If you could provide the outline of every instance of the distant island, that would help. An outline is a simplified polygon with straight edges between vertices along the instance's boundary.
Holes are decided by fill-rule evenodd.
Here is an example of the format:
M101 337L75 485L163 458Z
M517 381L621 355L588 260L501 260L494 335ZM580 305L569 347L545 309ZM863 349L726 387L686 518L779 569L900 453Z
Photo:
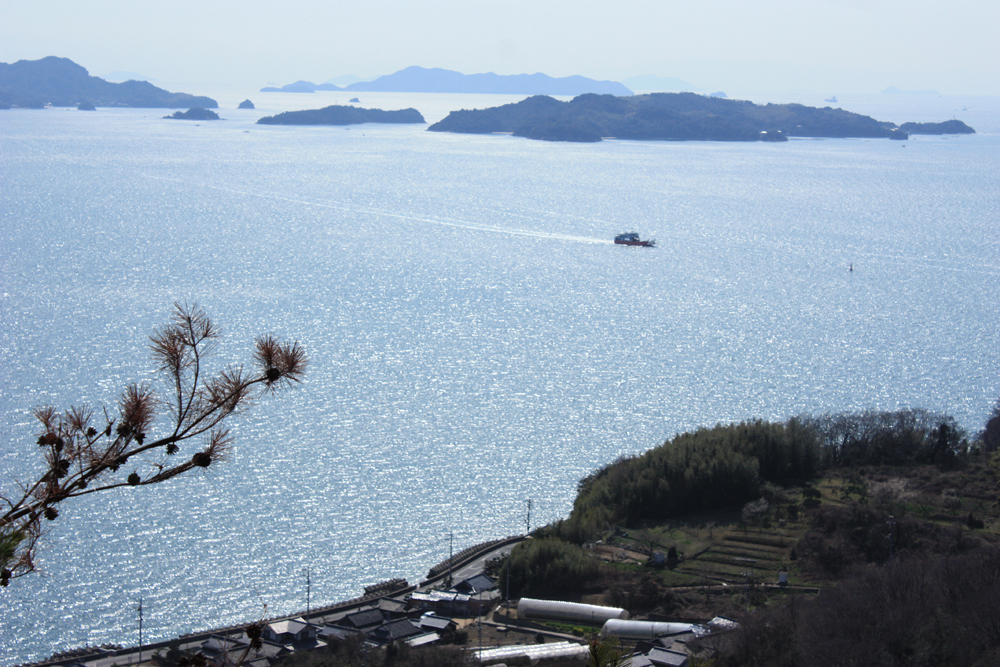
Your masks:
M345 89L329 83L319 84L301 80L281 87L265 87L260 89L260 92L281 92L304 93L312 93L318 91L341 91Z
M204 108L196 107L185 111L178 111L173 114L164 117L164 119L195 120L222 120L215 112Z
M342 90L351 91L437 93L547 95L573 96L588 93L619 95L631 95L632 91L619 82L599 81L580 76L555 78L542 74L499 75L492 73L466 75L459 72L437 68L427 68L412 66L391 74L380 77L372 81L354 82L341 88L331 84L316 85L306 81L301 81L278 88L270 87L261 89L262 92L313 92L319 90Z
M790 137L852 138L906 138L906 132L894 124L840 109L807 107L799 104L777 104L757 105L750 102L686 93L654 93L627 97L585 94L565 103L546 96L534 96L517 103L479 110L452 111L447 117L427 129L431 131L480 134L507 133L528 138L555 141L597 142L604 138L640 140L785 141Z
M355 124L372 123L395 124L421 124L426 122L421 114L415 109L411 108L393 111L387 111L379 109L367 109L351 106L333 105L321 109L284 112L273 116L264 117L258 120L257 124L280 125L335 125L339 126Z
M901 125L899 129L910 134L934 135L955 134L974 134L975 130L963 122L955 119L938 123L924 123L908 122Z
M35 61L18 61L12 64L0 63L0 106L41 109L48 105L59 107L77 107L84 103L102 107L164 108L218 108L217 102L211 98L180 93L172 93L145 82L132 80L121 83L112 83L90 75L86 69L68 59L51 56Z
M238 105L238 109L255 109L255 106L250 99L246 99Z

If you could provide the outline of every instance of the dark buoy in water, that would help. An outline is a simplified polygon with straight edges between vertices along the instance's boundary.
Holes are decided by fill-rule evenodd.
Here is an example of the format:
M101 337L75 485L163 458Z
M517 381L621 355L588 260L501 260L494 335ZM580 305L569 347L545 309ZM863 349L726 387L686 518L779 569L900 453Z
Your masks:
M853 264L852 262L849 266L849 272L853 272Z

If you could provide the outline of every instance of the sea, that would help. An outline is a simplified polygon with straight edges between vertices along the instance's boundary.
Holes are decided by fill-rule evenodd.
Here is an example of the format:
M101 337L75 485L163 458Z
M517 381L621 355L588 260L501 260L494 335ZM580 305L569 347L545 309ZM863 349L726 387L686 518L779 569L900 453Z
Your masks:
M300 387L262 400L232 425L237 444L231 460L158 486L118 490L64 503L39 552L38 571L0 591L0 665L15 665L81 646L139 644L160 640L354 598L368 585L398 577L415 583L454 550L535 528L568 516L579 480L606 464L657 446L678 433L719 423L854 411L920 408L950 414L973 437L1000 397L1000 98L896 94L844 96L834 105L891 122L963 120L978 131L973 136L913 136L909 140L797 139L782 143L637 142L549 143L508 136L429 133L425 125L257 126L263 115L347 103L352 93L293 94L176 86L219 99L221 122L164 120L167 109L0 110L0 488L9 496L41 470L33 407L110 406L129 382L148 383L166 395L148 351L149 337L180 302L202 307L225 332L209 364L215 370L249 361L255 335L272 334L304 346L311 363ZM454 110L517 102L517 96L363 93L360 107L418 109L431 124ZM615 246L612 237L628 230L657 241L655 249ZM752 98L827 107L822 97ZM245 97L258 108L237 110Z

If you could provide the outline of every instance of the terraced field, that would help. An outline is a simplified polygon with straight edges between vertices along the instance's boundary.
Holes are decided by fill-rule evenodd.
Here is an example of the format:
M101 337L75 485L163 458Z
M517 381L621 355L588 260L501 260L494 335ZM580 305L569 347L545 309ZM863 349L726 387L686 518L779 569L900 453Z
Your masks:
M774 583L778 581L778 572L781 567L793 568L794 563L791 559L791 552L795 544L807 528L805 523L782 527L742 530L738 526L716 531L716 540L704 550L682 561L676 569L681 572L723 583L740 584L745 582L747 573L751 574L754 580L765 583Z

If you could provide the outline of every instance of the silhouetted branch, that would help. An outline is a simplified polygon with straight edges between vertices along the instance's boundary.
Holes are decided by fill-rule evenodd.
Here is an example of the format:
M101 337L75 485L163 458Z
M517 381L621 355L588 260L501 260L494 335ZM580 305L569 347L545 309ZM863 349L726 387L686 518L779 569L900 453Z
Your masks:
M272 336L258 337L253 357L255 372L246 374L241 366L230 366L210 376L202 364L214 350L222 332L199 307L176 304L169 323L150 337L151 354L168 388L170 398L160 402L148 384L129 384L122 392L113 418L105 406L99 428L92 408L74 405L62 413L49 405L33 410L41 428L36 443L45 462L45 472L32 483L19 483L18 493L0 495L4 512L0 517L0 586L32 571L43 519L51 521L58 517L58 504L71 498L121 487L155 484L226 459L234 441L228 429L219 427L223 421L244 411L258 398L292 386L302 381L308 360L299 343L285 344ZM187 459L177 457L182 442L203 435L207 438L202 448ZM158 424L158 409L166 412L166 418ZM150 435L155 428L166 435L156 438Z

